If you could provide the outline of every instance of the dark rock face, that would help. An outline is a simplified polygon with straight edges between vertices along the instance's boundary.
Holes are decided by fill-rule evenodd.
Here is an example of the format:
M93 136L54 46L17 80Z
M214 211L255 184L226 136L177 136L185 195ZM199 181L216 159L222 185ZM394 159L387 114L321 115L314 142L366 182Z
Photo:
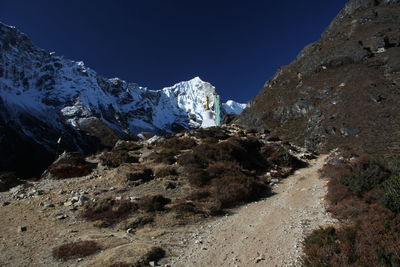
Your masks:
M17 185L23 183L17 177L15 173L11 172L0 172L0 192L5 191Z
M350 0L323 34L320 40L305 47L291 64L280 68L273 78L268 81L258 95L250 102L248 106L235 122L248 127L268 128L275 135L312 149L322 151L342 145L348 145L364 151L379 154L390 155L400 152L400 109L398 104L400 99L400 1L380 0Z

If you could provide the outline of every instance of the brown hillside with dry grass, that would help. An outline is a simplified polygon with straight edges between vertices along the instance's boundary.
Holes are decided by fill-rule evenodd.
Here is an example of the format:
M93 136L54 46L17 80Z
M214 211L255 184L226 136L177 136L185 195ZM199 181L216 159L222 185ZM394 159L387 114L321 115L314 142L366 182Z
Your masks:
M328 151L340 145L350 145L357 150L384 155L400 153L400 110L398 104L400 100L400 1L386 1L350 0L322 36L320 40L305 47L291 64L280 68L274 77L268 81L258 95L249 103L249 107L239 116L235 123L258 128L267 128L274 134L303 146L320 151Z

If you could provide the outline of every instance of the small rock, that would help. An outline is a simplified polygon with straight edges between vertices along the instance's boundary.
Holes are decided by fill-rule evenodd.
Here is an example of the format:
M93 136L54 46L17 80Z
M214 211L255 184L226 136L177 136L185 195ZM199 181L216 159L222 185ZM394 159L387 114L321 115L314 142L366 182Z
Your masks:
M125 231L129 234L134 232L134 229L132 228L129 228Z
M55 218L58 220L62 220L67 218L68 216L64 214L62 215L60 215Z
M65 207L68 207L74 204L73 203L72 201L68 201L63 204Z
M6 201L2 203L2 206L7 206L11 204L10 202Z
M46 204L45 207L48 208L53 208L56 206L54 204L50 203L48 204Z
M115 200L122 200L122 197L121 196L117 196L116 198L115 196Z
M27 227L25 226L19 226L18 228L18 232L22 233L23 232L27 231Z
M150 261L149 264L150 266L154 267L155 266L155 262L154 261Z
M261 255L259 256L255 259L255 263L258 263L266 259Z

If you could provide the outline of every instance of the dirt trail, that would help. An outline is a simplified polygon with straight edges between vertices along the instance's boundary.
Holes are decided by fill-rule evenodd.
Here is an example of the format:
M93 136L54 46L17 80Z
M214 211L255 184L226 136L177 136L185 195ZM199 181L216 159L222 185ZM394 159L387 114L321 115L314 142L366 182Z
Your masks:
M334 224L335 222L325 210L324 199L326 192L326 180L319 178L318 170L323 166L326 156L322 156L315 160L311 161L309 167L297 171L274 188L275 195L264 200L246 205L235 210L233 215L224 217L212 222L195 233L189 243L180 256L174 259L174 266L298 266L302 248L301 242L306 234L322 225Z

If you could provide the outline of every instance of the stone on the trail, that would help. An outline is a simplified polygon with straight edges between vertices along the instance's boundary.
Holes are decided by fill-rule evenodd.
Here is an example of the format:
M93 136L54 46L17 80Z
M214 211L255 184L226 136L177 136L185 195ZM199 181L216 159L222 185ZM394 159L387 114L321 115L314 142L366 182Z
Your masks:
M72 205L74 203L72 201L68 201L63 204L65 207L68 207Z
M129 234L134 232L134 229L132 228L129 228L125 231Z
M58 220L62 220L67 218L68 216L64 214L62 215L60 215L55 218Z
M259 256L255 259L255 263L258 263L265 260L265 258L261 255Z
M25 226L19 226L18 228L18 232L22 233L23 232L27 231L27 227Z

